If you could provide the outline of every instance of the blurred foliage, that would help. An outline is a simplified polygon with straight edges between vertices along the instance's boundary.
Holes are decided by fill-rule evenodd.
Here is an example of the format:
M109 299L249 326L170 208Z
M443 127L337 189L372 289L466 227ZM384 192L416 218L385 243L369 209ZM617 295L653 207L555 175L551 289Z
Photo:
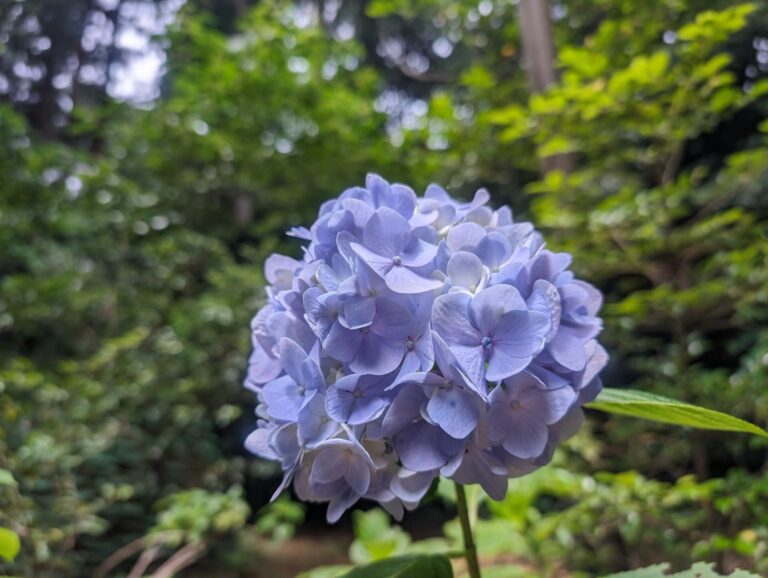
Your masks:
M239 541L239 532L244 528L251 509L242 498L242 488L234 486L225 493L196 489L178 492L159 501L157 505L159 511L155 525L145 535L123 546L104 560L95 570L93 578L102 578L111 574L129 560L136 558L127 576L147 576L151 578L160 578L177 574L185 568L194 564L206 554L207 550L217 542L226 544L230 548ZM225 559L220 564L227 565Z
M153 43L168 49L162 99L135 108L109 98L109 64L126 60L107 24L94 47L84 40L104 18L131 27L130 3L165 10L168 2L116 2L112 12L100 2L67 1L68 19L56 18L64 3L13 0L0 13L0 183L0 526L21 537L21 553L1 571L38 578L88 575L111 554L165 525L183 531L187 539L242 527L249 502L256 531L278 540L291 537L305 510L285 499L264 507L274 485L275 467L244 456L242 440L253 423L251 398L239 389L249 346L248 321L262 300L261 260L275 249L299 254L299 246L281 236L288 226L309 222L320 203L374 171L421 189L434 180L461 194L482 186L542 227L552 248L574 252L576 270L606 293L604 340L613 358L605 377L608 386L626 385L725 411L764 426L768 423L768 66L768 8L720 0L566 0L551 2L561 81L533 96L527 88L514 1L390 0L323 2L228 2L190 1ZM768 573L767 444L745 436L684 431L616 417L597 417L555 466L513 483L507 501L483 504L478 529L484 556L520 562L489 570L491 576L555 573L598 575L669 560L679 570L698 560ZM446 551L446 538L415 542L375 511L355 515L354 562L374 561L393 555ZM540 175L541 157L566 154L574 170ZM108 73L89 83L79 75L86 64ZM213 539L211 558L237 550Z
M259 533L272 539L278 542L290 539L294 534L297 526L301 524L305 518L304 506L300 503L292 501L287 496L282 496L278 499L265 506L257 513L258 517L255 526Z
M612 575L604 578L661 578L665 577L676 578L720 578L723 576L714 571L711 564L700 563L694 565L691 569L672 574L668 572L668 565L660 565ZM738 570L729 574L732 578L755 578L756 575L744 571Z
M669 562L678 568L689 567L692 560L720 559L727 569L748 567L762 573L767 570L768 536L764 522L768 483L735 470L725 478L697 482L693 476L685 476L672 483L650 480L635 471L589 475L578 474L559 466L546 468L524 479L512 481L507 499L500 503L486 502L492 517L487 523L492 524L493 534L506 536L506 545L514 544L518 554L529 560L535 560L541 574L552 575L561 567L579 569L585 577L604 571L644 566L652 562ZM479 542L492 555L503 553L505 544L498 538L487 545Z
M0 557L9 562L13 562L20 549L20 539L14 532L6 528L0 528Z
M443 555L427 554L411 554L379 560L366 565L354 568L339 576L339 578L405 578L416 576L423 578L454 578L450 560Z
M168 76L173 79L172 95L150 111L91 109L81 111L79 129L85 133L100 129L109 156L119 159L120 170L177 212L168 215L171 222L181 221L190 228L224 242L238 257L255 263L277 248L297 252L298 244L284 245L283 232L297 223L310 221L321 203L353 183L360 182L367 171L376 171L404 181L423 181L437 169L440 161L391 146L387 131L388 116L375 106L382 82L374 69L364 65L361 47L354 41L335 41L320 27L303 25L292 10L280 8L281 2L264 2L239 20L239 31L226 37L212 29L208 15L191 9L181 15L169 35L172 43Z
M385 511L377 507L367 511L353 511L353 529L355 538L349 549L349 559L357 567L356 572L367 572L370 564L394 558L399 558L407 562L413 557L439 555L446 555L451 550L451 541L441 537L413 541L410 536L401 527L393 525L391 518ZM318 567L302 574L300 578L334 578L344 576L355 567L348 565ZM404 572L409 571L415 572L406 564L407 570L395 566L396 570Z
M356 538L350 548L350 560L356 564L362 564L377 560L389 558L406 552L411 542L410 538L401 528L391 525L390 518L383 510L376 508L366 512L353 512L354 528Z
M250 513L248 505L242 500L240 488L235 487L226 493L214 493L196 489L176 493L160 501L158 505L161 509L155 525L151 528L150 533L170 533L174 535L173 540L178 543L200 540L210 534L217 533L221 534L235 531L243 527Z
M764 159L768 153L766 139L757 132L742 141L727 139L719 156L702 150L696 139L704 140L753 106L764 111L768 81L743 82L731 68L732 56L719 50L722 42L745 27L747 20L760 18L752 5L740 5L718 12L704 12L680 28L670 46L633 57L623 68L611 67L610 61L589 67L580 64L587 57L564 57L562 82L528 101L524 109L526 127L502 118L509 108L496 111L488 121L500 124L500 138L537 145L540 154L573 152L577 168L568 175L556 171L529 185L536 222L552 229L551 242L580 256L577 267L606 290L606 338L622 376L636 387L740 414L762 425L768 422L768 391L765 387L764 363L749 362L756 357L763 359L766 353L768 222L764 191L768 178ZM612 467L637 467L653 475L679 476L693 469L702 479L733 464L760 466L760 442L719 435L692 436L678 445L650 432L646 425L609 422L603 431L612 441ZM643 444L626 443L642 436Z
M315 211L321 200L362 178L373 166L385 172L398 154L383 139L384 116L372 110L376 76L354 67L355 46L336 43L320 30L301 28L287 18L274 20L265 6L243 22L245 32L231 39L206 26L205 15L186 14L179 23L177 59L190 61L173 71L175 94L149 112L116 105L78 110L72 133L99 146L99 154L40 138L7 108L0 108L0 171L4 183L0 209L0 338L1 467L14 472L19 487L2 489L2 515L24 537L17 567L35 578L85 572L123 544L146 533L155 501L185 488L216 490L274 472L274 467L243 460L241 443L253 418L240 415L252 400L240 388L249 335L249 320L261 301L261 259L282 242L276 234ZM297 514L271 511L281 519L275 533L288 534ZM321 78L321 63L339 67L326 81ZM302 57L285 49L300 42ZM254 487L256 500L268 491ZM256 42L256 31L270 42ZM198 494L180 494L187 501Z

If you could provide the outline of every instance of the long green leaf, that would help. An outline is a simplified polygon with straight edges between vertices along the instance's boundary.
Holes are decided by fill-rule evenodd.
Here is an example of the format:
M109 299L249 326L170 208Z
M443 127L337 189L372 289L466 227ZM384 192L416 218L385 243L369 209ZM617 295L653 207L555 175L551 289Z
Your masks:
M405 555L375 562L364 566L357 567L345 574L340 578L453 578L452 566L449 559L443 555Z
M754 424L727 414L649 393L635 390L604 388L595 401L586 405L586 407L610 413L646 419L671 424L703 429L749 433L768 438L768 432Z

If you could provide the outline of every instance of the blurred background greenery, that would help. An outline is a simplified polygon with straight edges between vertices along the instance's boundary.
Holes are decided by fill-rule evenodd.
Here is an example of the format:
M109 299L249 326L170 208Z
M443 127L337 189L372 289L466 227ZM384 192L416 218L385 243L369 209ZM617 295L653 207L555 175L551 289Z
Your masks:
M339 563L351 561L366 561L411 548L411 538L377 512L355 513L327 531L320 510L283 500L265 505L278 480L276 467L246 456L241 443L254 422L252 398L240 389L249 347L249 319L263 301L261 261L276 249L298 255L300 247L282 234L288 227L311 222L319 204L373 171L421 190L434 180L461 197L482 186L543 229L551 247L575 253L574 269L606 293L604 343L613 356L604 380L613 387L633 386L732 413L766 426L768 414L768 7L719 0L549 0L560 80L538 94L529 89L516 0L1 0L0 5L0 525L21 537L21 553L0 572L34 578L97 576L291 576L313 565ZM682 567L701 559L768 575L768 445L755 437L693 431L593 415L582 433L557 455L554 465L513 483L506 502L484 504L478 526L482 557L495 576L592 576L667 560ZM453 539L450 498L438 490L421 511L406 517L404 528L417 538Z

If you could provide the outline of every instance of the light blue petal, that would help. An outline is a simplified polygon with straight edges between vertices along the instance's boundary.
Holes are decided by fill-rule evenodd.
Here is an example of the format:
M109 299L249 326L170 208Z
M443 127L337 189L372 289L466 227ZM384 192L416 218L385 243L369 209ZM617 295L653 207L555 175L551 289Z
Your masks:
M440 280L423 277L414 272L406 266L393 266L384 276L384 280L389 288L396 293L409 294L414 294L423 293L437 289L441 287L443 283Z
M389 340L377 335L371 330L361 336L360 346L356 356L350 363L350 369L356 373L376 375L384 375L394 371L400 364L405 354L405 345L400 341ZM366 332L365 329L358 332Z
M474 252L475 248L486 235L485 229L481 226L475 223L461 223L451 228L447 236L446 241L447 245L451 252L466 251Z
M440 387L436 388L427 405L426 411L430 418L452 437L458 439L464 439L475 429L478 423L479 411L478 404L469 393L456 386L450 387Z
M376 311L376 302L373 297L356 295L348 298L342 303L342 313L340 317L340 323L349 329L360 329L368 326L373 322Z
M438 246L420 239L415 238L408 246L401 255L401 261L403 265L413 268L425 266L434 260L438 251Z
M439 469L452 458L455 452L446 451L446 438L453 439L436 427L423 422L419 422L406 427L396 438L395 443L397 452L403 465L409 469L417 472L421 472ZM454 440L457 452L461 442ZM449 451L452 447L448 445Z
M279 342L279 357L287 374L291 376L296 382L302 382L301 369L301 365L307 357L307 353L297 344L293 340L284 337Z
M345 452L339 448L332 447L321 449L315 458L311 468L310 479L310 484L322 484L334 482L345 475L347 467L347 460Z
M511 311L527 311L527 307L517 288L508 285L494 285L479 292L471 302L470 311L472 321L482 336L492 336L502 316Z
M366 493L370 485L371 477L371 473L365 460L361 457L354 455L350 455L347 461L347 465L344 477L348 484L357 494L362 495Z
M393 210L386 208L379 208L370 219L364 228L363 239L365 247L377 254L391 258L400 255L408 244L411 236L411 230L407 220Z
M360 244L354 242L349 245L358 257L380 277L383 278L394 266L392 256L384 256Z
M328 354L339 361L346 362L352 361L359 353L362 343L362 337L361 330L348 330L342 326L337 321L331 328L327 336L323 342L323 347Z
M496 232L490 232L479 243L476 248L476 253L485 265L492 269L496 269L505 263L512 256L512 245L503 234Z
M470 346L480 345L482 338L478 331L471 323L469 317L469 305L472 297L464 293L451 293L438 297L435 301L432 312L432 321L434 330L451 346L455 344Z
M479 285L484 273L483 262L475 255L465 251L461 251L452 255L447 265L447 273L453 284L466 288L474 292L475 288Z

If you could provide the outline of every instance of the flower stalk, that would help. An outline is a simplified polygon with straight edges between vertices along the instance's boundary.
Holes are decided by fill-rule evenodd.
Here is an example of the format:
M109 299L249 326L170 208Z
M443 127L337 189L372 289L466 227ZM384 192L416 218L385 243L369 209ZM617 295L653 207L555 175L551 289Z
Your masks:
M481 578L480 568L477 556L477 552L473 536L469 510L464 485L455 482L458 513L463 536L464 548L464 556L466 560L470 578Z

